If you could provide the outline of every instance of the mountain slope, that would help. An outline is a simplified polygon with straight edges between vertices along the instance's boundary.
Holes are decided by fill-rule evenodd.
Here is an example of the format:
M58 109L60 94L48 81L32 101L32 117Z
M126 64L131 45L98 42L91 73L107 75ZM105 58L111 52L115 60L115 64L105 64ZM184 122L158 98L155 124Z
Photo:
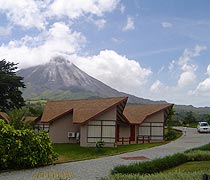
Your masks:
M104 97L129 96L129 102L134 103L146 104L151 103L158 103L158 102L136 97L135 96L120 92L106 85L100 81L90 76L81 70L69 61L61 57L54 57L50 62L46 64L28 68L20 70L17 74L23 77L27 88L23 92L23 96L27 99L76 99L87 98Z

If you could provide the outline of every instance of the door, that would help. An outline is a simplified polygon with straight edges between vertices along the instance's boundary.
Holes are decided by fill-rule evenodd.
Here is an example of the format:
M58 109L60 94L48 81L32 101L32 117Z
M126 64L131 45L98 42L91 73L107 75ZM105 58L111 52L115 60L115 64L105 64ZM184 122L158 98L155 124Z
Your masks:
M116 142L119 142L119 124L117 124L116 127Z
M135 125L131 125L130 128L130 139L131 141L135 141Z

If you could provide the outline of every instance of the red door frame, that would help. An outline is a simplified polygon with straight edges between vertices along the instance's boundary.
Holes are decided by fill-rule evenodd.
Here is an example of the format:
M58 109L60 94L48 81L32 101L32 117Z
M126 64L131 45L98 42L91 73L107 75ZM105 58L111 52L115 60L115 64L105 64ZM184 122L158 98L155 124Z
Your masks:
M117 124L116 127L116 142L119 142L119 132L120 134L119 130L120 132L119 128L119 124Z
M130 128L130 141L135 141L135 125L131 125Z

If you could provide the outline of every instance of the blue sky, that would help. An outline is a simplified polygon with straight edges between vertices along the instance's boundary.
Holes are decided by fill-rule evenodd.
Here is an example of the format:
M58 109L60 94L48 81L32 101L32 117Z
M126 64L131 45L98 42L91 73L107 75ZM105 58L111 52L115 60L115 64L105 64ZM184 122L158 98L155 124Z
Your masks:
M204 0L89 0L46 0L42 1L26 0L0 0L0 58L19 63L19 68L24 68L48 62L54 56L61 55L67 58L84 71L117 90L133 94L140 97L156 100L165 100L172 103L181 104L190 104L196 106L210 106L210 55L209 51L210 45L210 0Z

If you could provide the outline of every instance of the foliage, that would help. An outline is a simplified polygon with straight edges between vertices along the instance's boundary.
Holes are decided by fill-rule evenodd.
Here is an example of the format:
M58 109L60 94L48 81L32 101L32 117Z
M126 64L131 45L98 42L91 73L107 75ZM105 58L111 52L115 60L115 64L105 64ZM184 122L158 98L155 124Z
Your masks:
M26 129L17 130L12 126L8 124L7 124L2 120L0 120L0 150L1 148L0 155L0 169L7 169L24 168L33 167L41 165L45 165L53 162L56 158L56 154L53 149L53 147L49 139L48 134L44 131L38 134L35 134L34 130Z
M163 172L165 173L177 171L187 172L191 172L203 170L210 170L210 161L191 161L175 167L167 170Z
M123 174L148 174L157 173L162 171L184 163L188 161L188 157L184 154L182 154L178 153L171 156L168 156L150 161L135 163L128 165L123 165L117 166L112 170L112 174L120 173Z
M195 116L194 116L192 111L188 112L187 112L183 120L183 124L186 125L188 125L195 122L196 119Z
M190 151L187 153L186 154L188 158L188 161L205 161L210 160L210 151L195 150L191 151Z
M176 139L177 134L175 130L171 129L168 129L168 131L165 136L164 139L168 141Z
M24 105L24 100L22 96L22 91L21 93L20 88L24 88L25 86L23 82L22 83L23 78L19 76L17 76L15 71L17 68L17 64L8 62L4 61L6 60L1 60L0 63L0 90L1 88L0 95L0 111L5 111L8 109L15 108L19 108Z
M35 116L39 116L43 113L44 109L44 106L40 105L42 104L38 104L35 106L36 105L32 106L28 106L28 109L30 114L28 115Z
M172 140L176 139L176 131L172 129L172 120L175 114L175 110L171 108L171 109L168 110L167 114L167 118L166 120L167 124L167 128L168 130L166 135L165 136L165 140Z
M175 154L173 155L157 159L150 161L143 162L130 164L131 165L123 165L117 166L112 170L112 174L118 174L116 173L125 174L151 174L160 172L182 164L187 162L194 161L205 161L210 160L210 142L209 144L190 150L189 150L184 153Z
M9 124L13 126L15 130L16 129L25 129L30 127L30 125L26 122L25 121L25 112L21 109L15 109L17 108L14 109L7 112L7 113L9 117Z
M186 153L193 151L199 150L204 151L210 151L210 143L199 147L194 148L190 150L187 150Z
M45 103L38 103L40 102L34 103L26 102L26 105L23 107L21 108L25 111L25 115L28 116L38 117L39 116L43 113L44 109L44 107Z
M98 152L102 152L102 148L104 147L104 141L100 140L96 142L96 151Z
M183 121L184 117L188 114L187 113L191 111L193 115L196 119L196 121L203 121L205 119L206 115L210 113L210 107L195 107L191 106L179 105L174 105L174 107L176 110L176 115L173 119L175 120L173 121Z
M171 108L171 109L168 110L167 115L167 120L166 118L167 123L167 127L169 130L172 129L172 123L171 125L172 121L172 120L175 114L175 110Z
M210 125L210 114L206 114L204 120L205 118L205 122L206 120Z
M178 171L166 173L150 174L143 175L137 174L117 174L110 176L106 178L102 178L101 180L160 180L178 180L176 179L185 180L201 180L203 175L204 174L208 173L208 175L210 175L210 171L209 169L207 170L203 170L191 172L186 172Z

